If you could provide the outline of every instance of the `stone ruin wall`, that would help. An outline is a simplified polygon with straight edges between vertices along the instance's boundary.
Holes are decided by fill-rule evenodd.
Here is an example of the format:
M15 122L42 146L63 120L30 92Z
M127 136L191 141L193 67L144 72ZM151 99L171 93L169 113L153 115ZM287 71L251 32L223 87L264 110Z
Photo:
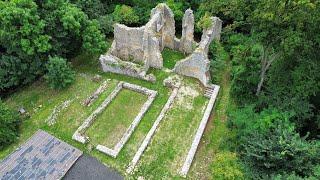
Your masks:
M190 55L184 59L176 63L174 70L177 74L179 74L192 77L199 79L202 83L202 84L207 85L210 83L210 70L209 72L210 65L210 61L208 58L208 53L209 47L213 39L215 39L219 40L220 38L220 34L222 25L222 21L218 18L217 17L213 17L211 18L212 22L212 26L208 29L204 30L202 35L201 40L198 46L191 55Z
M210 63L207 56L210 43L214 39L220 39L220 35L222 22L218 17L211 17L213 23L211 27L203 31L200 43L196 43L194 40L194 18L193 11L190 9L186 10L182 22L182 35L181 39L175 38L175 26L174 15L171 9L166 4L162 3L151 10L151 17L148 23L144 26L136 28L128 27L121 24L115 24L114 35L114 39L112 46L107 54L100 57L100 61L105 72L113 72L141 78L146 80L154 78L145 77L147 70L151 67L161 69L163 66L163 60L161 52L165 47L189 54L186 58L178 62L173 70L175 73L197 78L206 86L210 80L210 75L209 71ZM137 70L131 66L127 67L122 64L128 64L129 62L138 63L144 67L139 70ZM121 66L116 66L117 64L121 64Z
M123 60L132 61L139 63L144 63L142 58L144 52L143 47L143 43L144 27L136 28L127 27L127 26L120 24L115 24L114 27L114 39L111 50L110 54L114 55Z

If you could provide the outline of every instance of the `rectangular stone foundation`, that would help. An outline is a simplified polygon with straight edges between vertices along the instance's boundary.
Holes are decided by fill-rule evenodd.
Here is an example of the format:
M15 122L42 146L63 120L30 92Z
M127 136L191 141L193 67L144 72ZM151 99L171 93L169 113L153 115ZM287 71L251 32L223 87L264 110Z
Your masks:
M202 136L203 134L208 121L216 99L220 88L220 86L214 85L214 90L207 106L204 114L197 131L195 135L194 139L190 148L188 154L184 163L180 171L181 176L186 177L188 172L190 168L196 152Z
M115 148L111 149L103 145L97 145L96 149L101 152L111 156L115 158L119 153L132 134L144 115L147 111L151 105L155 98L157 94L157 91L152 90L136 85L124 82L119 82L117 86L114 90L96 110L91 114L77 130L74 134L72 138L77 141L84 144L88 142L89 138L90 137L83 136L86 130L89 128L96 118L98 114L102 113L102 112L111 102L117 95L121 90L123 88L124 88L144 94L148 96L148 100L145 102L138 115L137 115L132 123L126 131L120 140L114 147Z

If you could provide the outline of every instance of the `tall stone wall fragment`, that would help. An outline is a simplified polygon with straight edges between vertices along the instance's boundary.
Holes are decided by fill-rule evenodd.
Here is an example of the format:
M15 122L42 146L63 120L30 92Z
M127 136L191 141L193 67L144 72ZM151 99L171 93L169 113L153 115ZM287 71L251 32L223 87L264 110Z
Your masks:
M160 3L162 4L157 5L157 7L153 8L151 12L151 17L156 14L159 13L161 17L160 18L161 22L162 22L161 26L158 26L157 31L159 35L160 33L160 45L161 51L166 47L173 49L174 49L175 28L174 12L173 14L172 10L164 3Z
M189 53L188 54L192 53L193 49L194 39L194 17L193 12L191 9L187 9L185 12L182 22L182 36L180 40L180 46L179 50L185 53Z
M174 72L175 72L182 75L193 77L198 79L205 85L207 85L210 81L210 74L209 70L210 66L210 62L208 58L208 52L209 46L212 40L215 38L219 40L221 30L222 22L219 18L215 17L211 17L212 22L212 26L207 29L204 30L203 33L201 40L198 47L196 49L193 53L184 59L180 61L175 65Z
M163 61L161 53L161 48L160 46L161 38L157 36L164 24L163 23L160 12L157 12L157 13L153 15L148 23L146 24L144 33L143 38L143 50L144 54L143 56L144 62L148 64L148 66L161 69L163 66Z
M134 28L119 24L115 24L114 31L114 40L110 49L106 55L100 55L100 62L104 71L128 75L131 76L150 81L156 81L152 74L148 75L146 74L150 66L151 67L161 69L163 66L163 60L161 52L165 47L175 50L178 50L190 55L177 63L174 69L176 73L197 78L205 85L210 81L210 77L209 68L210 64L207 56L210 44L214 38L215 39L219 40L222 26L222 21L216 17L211 17L212 25L203 31L200 43L196 43L194 40L194 16L191 9L186 10L183 19L182 26L182 35L181 39L175 38L175 26L174 15L172 11L165 3L161 3L151 10L151 18L145 26Z
M114 45L111 49L111 54L118 57L123 60L131 61L139 63L143 63L143 53L144 55L143 47L143 43L144 27L134 28L128 27L124 25L120 24L115 24L114 27Z
M200 43L199 44L198 48L203 49L205 53L208 53L208 50L211 43L213 39L221 40L220 39L220 35L222 27L222 21L217 17L211 17L212 22L212 26L207 29L204 29L203 32Z
M196 78L200 80L202 84L207 85L210 81L210 74L209 72L210 62L207 56L207 54L202 51L196 50L193 53L184 59L180 61L175 65L174 71L175 73L183 75Z
M163 59L161 53L161 52L159 49L159 43L158 39L152 36L148 33L146 33L144 39L144 59L147 64L148 62L148 66L151 67L161 69L163 66Z

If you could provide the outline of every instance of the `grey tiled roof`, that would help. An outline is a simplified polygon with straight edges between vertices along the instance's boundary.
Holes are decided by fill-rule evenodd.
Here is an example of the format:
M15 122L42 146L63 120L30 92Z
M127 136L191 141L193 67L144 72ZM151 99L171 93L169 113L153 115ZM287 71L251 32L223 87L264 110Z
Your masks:
M26 143L22 145L14 152L6 158L0 163L0 179L12 179L16 180L25 179L61 179L65 174L82 154L81 151L60 140L41 130L38 130Z

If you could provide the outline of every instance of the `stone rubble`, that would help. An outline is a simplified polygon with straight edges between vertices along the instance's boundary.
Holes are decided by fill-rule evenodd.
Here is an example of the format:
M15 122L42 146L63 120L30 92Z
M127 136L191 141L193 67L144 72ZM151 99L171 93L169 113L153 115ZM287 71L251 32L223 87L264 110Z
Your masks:
M176 75L170 76L163 81L163 85L170 88L174 89L175 88L179 88L181 86L182 82L182 77L178 76L180 75L174 74Z
M55 109L54 107L53 111L46 120L46 121L48 124L50 126L54 124L55 124L57 118L59 113L63 110L67 108L72 103L74 99L70 100L67 100L62 103L59 105L55 106Z
M99 96L101 94L107 89L107 84L108 86L107 82L111 80L109 78L108 80L103 82L95 92L86 99L84 100L83 105L86 106L90 106Z

